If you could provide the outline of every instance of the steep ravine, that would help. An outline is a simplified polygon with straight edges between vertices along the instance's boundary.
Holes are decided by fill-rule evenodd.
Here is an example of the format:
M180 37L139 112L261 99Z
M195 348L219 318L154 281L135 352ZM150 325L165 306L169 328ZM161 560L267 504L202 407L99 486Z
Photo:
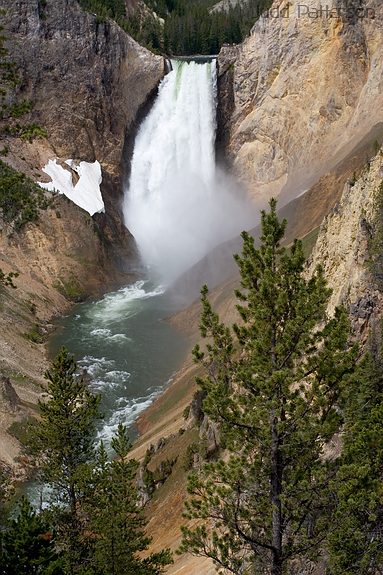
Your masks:
M358 171L367 158L362 142L371 150L374 140L381 138L380 124L383 120L381 62L383 41L382 8L377 0L361 3L376 8L376 21L349 22L347 18L318 19L296 18L292 13L298 2L290 2L291 17L258 22L248 40L241 47L224 49L221 56L219 135L221 150L257 200L279 194L284 202L311 186L310 193L291 204L286 213L293 223L288 234L302 236L319 226L326 213L312 257L312 266L323 262L333 293L330 310L339 302L346 303L360 338L365 341L370 329L379 323L381 316L381 290L371 269L371 239L380 230L377 209L382 172L382 158L379 153L362 172ZM39 387L46 363L44 346L29 339L36 323L43 337L49 332L51 315L64 313L75 299L126 280L128 270L117 264L131 260L132 246L122 225L119 207L122 175L121 160L139 114L163 74L163 60L142 49L111 22L101 23L92 15L83 13L75 2L48 0L43 10L37 0L0 1L8 10L6 30L13 35L8 48L23 73L22 93L35 102L30 119L48 129L48 138L30 143L9 140L10 153L5 161L39 180L41 167L51 157L101 161L106 214L91 218L61 197L36 225L29 225L19 237L0 237L0 268L19 271L18 289L2 293L0 315L4 334L0 340L1 371L9 377L21 401L11 401L2 387L3 402L0 406L0 458L10 464L18 454L18 446L4 431L13 420L28 416L43 388ZM133 454L140 458L149 445L170 434L173 438L157 458L172 456L189 441L198 439L198 432L188 428L184 434L178 434L178 429L189 426L182 414L194 395L195 367L189 359L165 394L148 410L141 422L142 437ZM185 491L183 471L169 480L148 508L154 549L177 546ZM231 321L235 312L231 293L236 281L229 281L212 292L213 301L224 320ZM168 574L208 574L214 570L194 557L176 556ZM181 326L187 325L194 343L198 335L199 305L195 305L173 320ZM273 6L282 9L288 3L277 0ZM358 148L362 153L349 153Z
M17 443L5 432L11 422L28 416L42 390L40 386L46 365L46 355L44 343L51 329L49 323L52 316L63 314L77 300L129 282L134 271L136 255L133 240L123 224L120 204L122 199L126 141L134 131L142 109L150 99L164 73L164 60L142 48L112 21L101 22L93 14L85 13L75 1L1 0L0 5L7 43L9 61L15 62L21 82L16 89L19 99L29 99L33 105L31 112L23 118L25 122L38 125L47 132L47 138L39 138L30 142L1 134L0 145L10 149L4 161L39 182L47 178L40 170L49 159L99 161L102 168L102 190L106 214L96 214L93 218L63 197L57 197L50 208L42 213L38 222L27 225L21 232L8 237L5 227L0 236L0 268L5 272L14 271L19 273L16 290L2 289L0 307L1 334L0 341L0 374L9 378L20 398L19 404L11 411L6 392L0 392L0 459L11 465L18 451Z

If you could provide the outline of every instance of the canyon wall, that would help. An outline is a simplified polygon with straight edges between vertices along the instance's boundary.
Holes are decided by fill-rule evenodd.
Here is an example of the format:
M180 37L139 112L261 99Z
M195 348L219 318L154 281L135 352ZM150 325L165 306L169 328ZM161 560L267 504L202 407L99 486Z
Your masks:
M52 316L62 314L76 301L130 281L134 272L135 249L133 240L123 223L120 209L127 149L137 129L143 109L150 101L164 72L163 58L155 55L140 46L112 21L102 21L94 15L83 11L75 0L0 0L9 63L14 62L20 82L12 95L19 100L30 100L33 108L22 119L23 123L36 124L48 134L30 141L0 133L0 145L9 151L1 160L37 181L48 181L41 169L49 159L57 158L60 164L70 158L92 162L98 159L102 168L102 192L106 212L92 217L62 196L55 196L49 208L41 212L38 222L28 224L19 232L10 234L0 215L0 270L17 272L16 289L0 287L0 318L2 329L0 340L0 376L7 378L20 399L15 409L10 411L5 392L0 389L0 459L11 465L17 453L18 445L5 430L14 420L22 420L33 412L33 406L42 392L43 374L47 364L45 342L52 328L50 321Z
M339 202L323 221L309 264L309 274L318 265L322 266L332 292L327 312L332 315L336 306L340 304L345 305L349 312L354 334L362 344L366 343L370 335L376 341L381 340L381 320L383 312L383 292L382 273L383 237L383 151L379 151L377 155L367 164L357 180L346 183Z
M94 15L83 12L76 1L0 0L9 59L15 65L20 82L15 90L18 101L27 100L32 103L32 110L23 118L23 122L39 125L48 135L30 141L1 134L0 143L10 151L3 159L14 168L25 173L35 181L47 181L48 177L40 170L49 159L58 158L60 163L70 158L92 162L97 160L101 163L103 180L101 186L105 207L105 214L97 214L91 222L84 212L75 206L68 207L65 199L56 198L54 204L55 219L49 209L47 218L43 213L39 225L39 234L44 236L50 258L55 260L55 264L48 267L57 269L50 276L43 264L32 271L44 283L51 284L63 275L66 267L71 268L69 260L63 263L62 258L69 253L59 247L59 238L63 246L70 245L69 258L76 255L87 263L80 274L74 261L69 275L76 275L78 283L92 291L96 284L105 284L105 276L111 277L111 283L117 283L121 278L117 272L130 272L128 263L134 254L134 246L131 237L123 225L120 204L122 198L126 141L136 132L141 111L151 97L164 73L163 59L140 46L111 20L102 21ZM1 252L6 272L7 262L15 261L18 245L22 253L29 252L29 262L40 258L36 231L31 224L24 233L13 236L11 241L3 232L1 240ZM99 269L99 279L93 269ZM62 267L63 273L55 273Z
M9 60L15 62L21 80L17 97L30 100L34 107L26 119L47 130L48 137L30 143L12 139L6 142L10 150L7 160L11 165L37 179L45 177L38 172L50 158L100 161L103 173L102 190L106 207L106 216L99 219L103 234L114 246L114 251L120 248L122 255L126 255L127 235L121 223L119 205L122 189L124 136L135 131L137 115L157 86L164 72L163 59L140 46L111 20L102 21L95 15L82 11L77 2L63 0L42 2L38 0L1 0L0 8L4 10L5 33L8 38Z
M314 0L305 2L276 0L254 26L250 35L241 46L224 46L219 57L220 75L219 146L254 198L265 201L272 196L279 197L283 215L289 222L288 237L302 237L323 221L312 257L311 267L322 264L333 291L329 312L339 303L345 304L349 310L356 336L364 343L371 330L377 330L382 311L379 255L383 248L380 243L383 169L380 148L383 137L383 4L377 0L335 0L324 3Z
M382 140L383 104L383 77L381 71L383 52L383 4L378 0L337 0L321 3L317 0L275 0L270 10L255 25L249 38L240 47L224 47L219 57L221 72L221 94L226 111L221 112L223 119L222 135L229 160L254 197L265 200L272 196L279 196L284 204L311 187L317 180L349 155L365 140Z

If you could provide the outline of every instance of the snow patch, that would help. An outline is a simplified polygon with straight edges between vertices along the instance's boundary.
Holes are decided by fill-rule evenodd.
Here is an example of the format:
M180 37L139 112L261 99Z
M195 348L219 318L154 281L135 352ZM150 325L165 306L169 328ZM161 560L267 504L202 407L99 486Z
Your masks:
M52 192L54 191L63 194L78 206L85 210L92 216L96 213L105 211L104 203L102 197L100 187L102 180L101 166L99 162L90 163L83 161L77 164L74 160L70 159L65 162L70 168L78 174L79 179L75 186L73 185L72 174L67 170L57 163L56 159L50 161L42 170L53 180L47 183L37 182L42 188Z

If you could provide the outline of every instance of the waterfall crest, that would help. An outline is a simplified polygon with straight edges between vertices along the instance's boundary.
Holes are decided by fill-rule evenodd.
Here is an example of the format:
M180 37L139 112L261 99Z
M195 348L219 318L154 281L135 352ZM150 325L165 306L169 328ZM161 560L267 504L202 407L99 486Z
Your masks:
M233 193L223 181L215 165L216 107L216 60L206 63L172 61L173 70L161 82L157 99L150 113L141 126L136 139L132 161L130 183L125 193L124 208L125 223L135 238L144 262L165 283L170 283L200 259L216 245L234 236L243 228L250 224L248 208L238 194Z

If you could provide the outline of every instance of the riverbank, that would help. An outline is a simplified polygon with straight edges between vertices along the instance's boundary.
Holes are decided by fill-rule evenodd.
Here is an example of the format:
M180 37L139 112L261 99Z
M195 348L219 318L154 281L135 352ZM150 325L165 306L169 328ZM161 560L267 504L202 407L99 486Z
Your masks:
M58 318L67 315L78 301L93 297L101 297L103 293L134 280L131 275L121 273L113 269L104 256L102 243L96 229L96 225L89 216L62 197L55 197L54 202L41 216L37 222L26 226L20 233L8 236L4 233L0 235L0 268L6 274L13 272L19 275L13 280L16 288L0 287L0 318L2 330L0 344L0 462L8 468L16 479L24 476L23 462L18 460L20 453L20 441L26 421L36 415L36 406L39 399L44 396L45 385L44 374L49 365L48 341L54 331L54 323Z

